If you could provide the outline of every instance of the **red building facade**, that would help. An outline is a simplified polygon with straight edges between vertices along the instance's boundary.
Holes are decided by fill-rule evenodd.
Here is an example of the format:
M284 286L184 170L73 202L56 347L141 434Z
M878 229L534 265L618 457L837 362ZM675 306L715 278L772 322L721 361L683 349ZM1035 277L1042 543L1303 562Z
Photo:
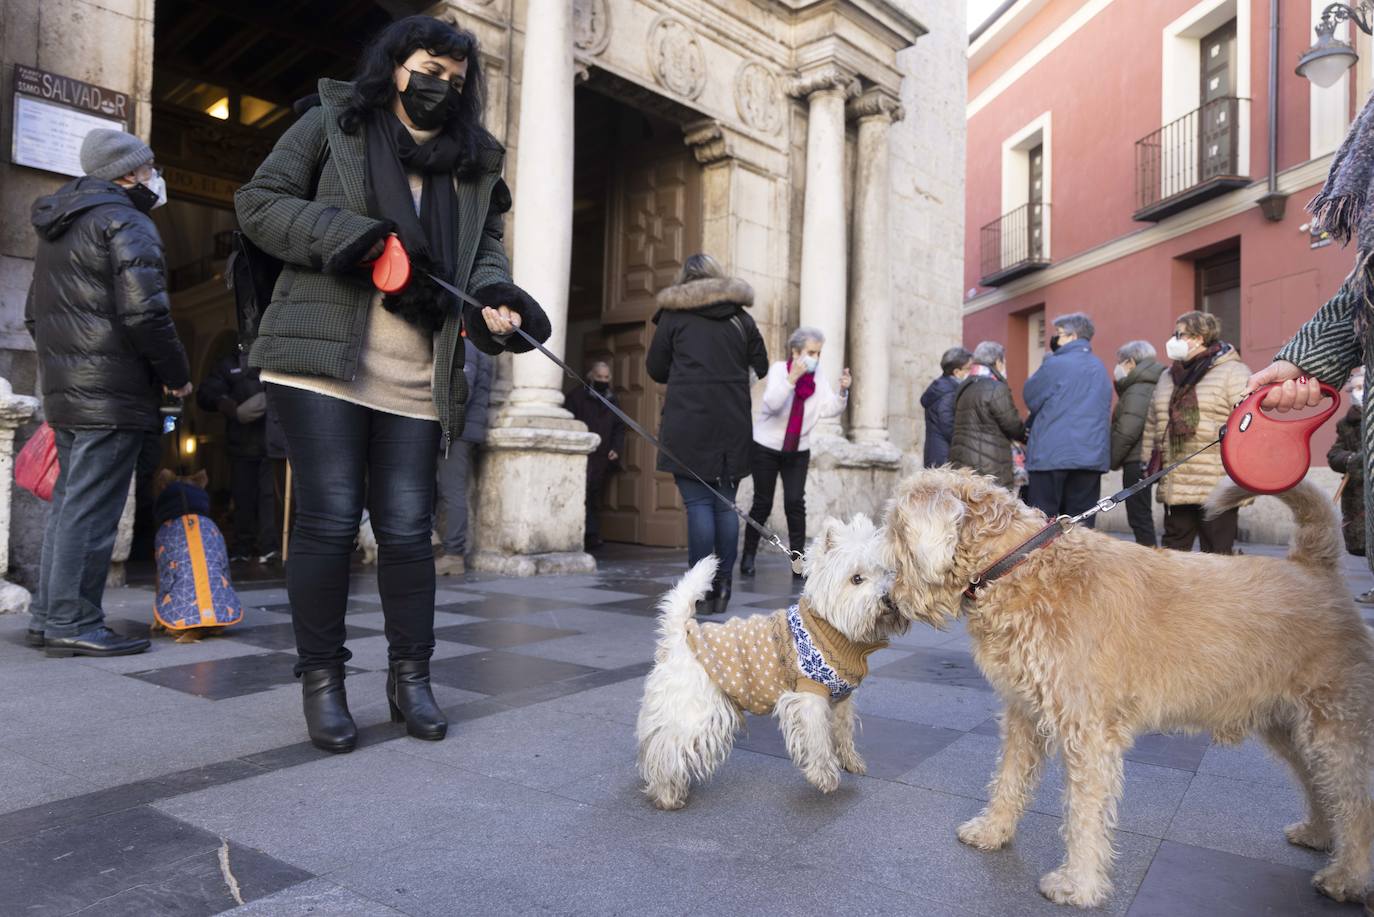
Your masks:
M1046 347L1045 321L1076 310L1091 314L1097 328L1094 349L1110 369L1118 345L1145 338L1162 354L1177 315L1198 308L1220 316L1224 335L1253 369L1265 365L1296 328L1338 288L1351 266L1352 252L1313 236L1305 206L1319 188L1359 101L1369 97L1372 49L1363 33L1353 41L1361 61L1330 89L1318 89L1293 71L1299 55L1314 42L1313 25L1325 3L1315 0L1016 0L972 35L969 56L964 340L969 347L989 338L1007 345L1009 377L1016 396ZM1336 34L1350 40L1348 22Z

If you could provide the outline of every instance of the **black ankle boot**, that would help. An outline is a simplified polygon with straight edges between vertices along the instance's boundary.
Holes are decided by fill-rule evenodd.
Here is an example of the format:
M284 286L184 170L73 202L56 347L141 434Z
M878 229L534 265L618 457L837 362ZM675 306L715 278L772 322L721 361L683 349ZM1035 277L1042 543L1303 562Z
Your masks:
M386 688L392 722L397 723L405 721L408 735L421 739L433 741L441 740L446 736L447 720L432 694L429 662L425 660L402 660L390 662Z
M714 591L715 597L713 614L724 614L727 610L729 601L731 597L732 581L728 576L716 581Z
M741 556L740 565L740 574L744 577L752 577L756 574L755 554L751 553L746 553Z
M348 708L344 684L344 670L341 665L333 668L307 671L302 676L304 713L311 742L320 749L336 753L352 752L357 743L357 729Z

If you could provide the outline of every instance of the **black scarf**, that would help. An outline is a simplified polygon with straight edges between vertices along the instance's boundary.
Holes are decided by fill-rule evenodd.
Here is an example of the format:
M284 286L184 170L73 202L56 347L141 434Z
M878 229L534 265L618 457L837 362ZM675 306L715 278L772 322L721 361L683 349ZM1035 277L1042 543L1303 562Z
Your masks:
M1344 245L1353 237L1358 241L1355 264L1347 280L1360 303L1355 312L1355 326L1361 333L1367 328L1374 291L1374 278L1371 274L1374 254L1374 98L1372 98L1357 117L1334 158L1324 186L1308 205L1317 227L1329 233Z
M449 280L453 277L457 259L457 197L454 185L454 171L462 150L456 139L442 133L420 144L390 110L378 112L366 127L366 197L370 217L392 221L412 263L412 282L400 293L383 297L383 306L413 324L430 332L440 330L453 299L424 276L429 271ZM424 176L418 216L408 176L413 171Z

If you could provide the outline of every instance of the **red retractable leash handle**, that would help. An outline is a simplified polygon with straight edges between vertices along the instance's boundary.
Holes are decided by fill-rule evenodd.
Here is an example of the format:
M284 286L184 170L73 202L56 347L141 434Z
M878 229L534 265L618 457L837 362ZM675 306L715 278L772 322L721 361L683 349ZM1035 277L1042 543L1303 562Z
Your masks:
M1276 384L1264 385L1248 396L1235 408L1221 432L1221 457L1228 475L1240 486L1258 494L1277 494L1292 488L1304 478L1310 466L1310 439L1317 429L1336 413L1341 404L1340 393L1332 386L1321 383L1321 392L1332 400L1328 408L1313 416L1289 420L1281 420L1264 413L1260 406L1264 397Z
M387 238L382 253L372 265L372 277L374 285L383 293L394 294L401 292L408 285L412 274L410 259L396 233L390 233Z

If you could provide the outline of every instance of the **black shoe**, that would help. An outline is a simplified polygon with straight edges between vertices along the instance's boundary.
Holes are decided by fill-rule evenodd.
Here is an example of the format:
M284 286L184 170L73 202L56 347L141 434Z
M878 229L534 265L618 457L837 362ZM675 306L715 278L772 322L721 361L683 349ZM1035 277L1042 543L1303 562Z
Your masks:
M713 614L724 614L727 610L729 601L731 597L732 581L727 577L716 581L714 591L714 607Z
M357 727L348 709L344 681L344 670L341 665L332 668L307 671L301 675L304 713L311 742L320 749L336 753L352 752L357 743Z
M712 615L716 613L715 609L717 594L717 584L713 584L712 588L696 603L696 614L700 616L705 615Z
M31 628L26 631L25 640L26 645L37 648L43 648L45 645L44 631L40 629L33 629Z
M739 568L741 576L746 577L751 577L755 576L756 570L755 555L751 553L746 553L741 556Z
M70 637L47 638L43 640L46 655L50 657L92 656L99 657L130 655L141 653L149 648L151 642L145 638L123 637L104 625L99 625L87 631Z
M446 736L447 720L432 694L429 662L425 660L399 660L390 663L386 691L393 723L405 722L409 736L432 741L442 740Z

